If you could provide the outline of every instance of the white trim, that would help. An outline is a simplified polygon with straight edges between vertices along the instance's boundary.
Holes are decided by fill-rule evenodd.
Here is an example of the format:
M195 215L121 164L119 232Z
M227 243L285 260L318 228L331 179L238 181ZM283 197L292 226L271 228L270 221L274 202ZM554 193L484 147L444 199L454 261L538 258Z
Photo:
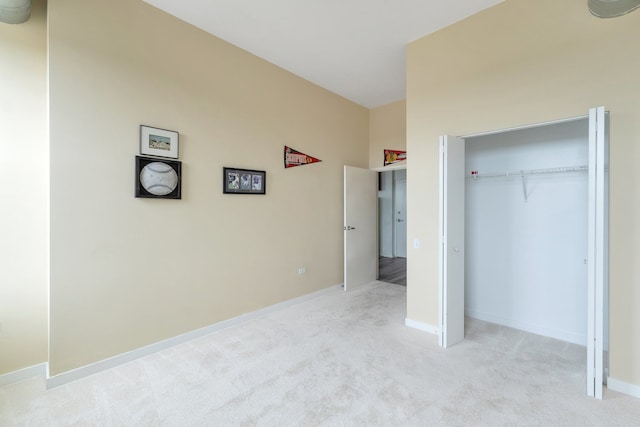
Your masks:
M464 139L497 134L540 127L565 123L579 120L588 119L590 115L581 115L583 116L572 117L560 119L544 122L529 124L507 128L489 131L466 135L458 136L459 138Z
M416 329L436 335L438 335L438 328L435 326L406 318L405 321L405 325L412 328Z
M39 364L24 368L4 374L0 375L0 387L1 387L35 377L45 377L47 370L47 362Z
M605 274L606 270L605 265L605 208L605 162L606 128L605 108L601 106L594 109L597 123L596 152L596 231L596 245L595 262L596 268L595 291L595 349L595 364L596 398L602 399L602 385L605 380L603 371L604 367L603 353L604 331L604 298Z
M446 325L444 313L445 305L444 306L446 288L444 248L445 244L445 219L444 215L445 211L445 167L446 165L444 160L446 147L444 139L444 136L439 136L439 206L438 215L439 219L438 238L438 251L439 249L438 270L439 274L438 279L439 298L438 299L439 309L438 326L438 342L441 347L445 347L444 335L446 331Z
M465 308L465 316L471 318L508 327L543 336L567 342L586 347L587 336L568 331L548 327L527 322L518 321L500 316L496 316L491 314L472 309Z
M625 394L633 397L640 398L640 385L632 384L621 381L611 377L607 377L607 388L611 390Z
M47 326L47 361L51 361L51 257L51 161L46 161L46 184L45 188L46 206L46 238L46 270ZM51 91L46 89L46 136L45 153L46 159L51 159ZM47 43L46 68L46 88L51 88L50 78L51 72L50 60L51 56L50 51L50 43ZM46 7L46 34L50 35L50 8ZM45 363L44 379L49 376L49 370L48 363Z
M381 172L393 170L406 170L407 168L406 160L404 160L385 166L375 167L370 169L377 172Z
M130 362L140 358L215 332L228 328L305 301L314 299L333 292L341 292L341 285L337 285L279 303L198 329L118 355L50 377L47 373L46 387L50 389Z

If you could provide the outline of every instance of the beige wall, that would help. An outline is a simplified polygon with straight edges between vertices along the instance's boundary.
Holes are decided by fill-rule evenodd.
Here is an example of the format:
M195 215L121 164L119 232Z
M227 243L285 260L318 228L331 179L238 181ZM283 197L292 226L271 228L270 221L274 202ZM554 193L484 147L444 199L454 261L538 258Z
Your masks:
M564 118L585 115L590 107L604 105L611 112L610 289L611 294L610 311L610 375L620 381L640 385L640 286L640 265L637 261L640 250L640 190L637 164L640 160L640 92L637 88L640 71L640 57L637 53L637 42L640 38L640 13L603 21L590 15L583 0L537 0L508 0L503 3L413 43L408 46L407 147L412 156L409 170L408 209L412 218L426 219L409 223L408 239L419 237L423 243L420 249L409 249L408 292L408 318L434 325L438 322L438 136L442 134L463 135Z
M47 166L46 95L46 7L44 1L33 1L31 20L21 25L0 24L0 183L0 246L0 374L45 362L47 358Z
M51 263L50 370L52 375L279 302L342 283L342 165L368 166L368 111L176 19L140 1L52 0L50 6L51 238ZM138 152L140 123L179 131L183 177L182 200L134 199L134 157ZM267 170L267 196L222 195L222 166ZM320 163L284 170L283 163L284 144L324 160ZM304 276L296 273L301 266L307 267Z
M378 168L384 166L384 149L402 150L406 150L406 104L404 100L369 110L369 168Z

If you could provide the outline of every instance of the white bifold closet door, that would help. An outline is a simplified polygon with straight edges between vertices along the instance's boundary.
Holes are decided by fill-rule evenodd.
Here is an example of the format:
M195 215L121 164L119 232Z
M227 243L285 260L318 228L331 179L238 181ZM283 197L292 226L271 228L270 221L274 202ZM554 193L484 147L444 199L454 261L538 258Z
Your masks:
M605 316L605 297L608 291L608 204L609 191L608 187L609 141L608 117L603 106L589 110L589 168L588 235L588 297L587 354L587 394L602 400L602 387L604 380L605 325L607 322Z
M440 143L440 233L440 283L447 286L441 286L440 293L439 309L440 313L439 344L445 348L460 342L464 339L464 279L465 261L464 257L465 223L465 143L462 139L450 136L440 136Z
M602 399L602 388L604 377L604 358L607 314L605 302L608 286L608 118L603 106L589 110L588 212L587 261L588 270L587 325L587 395ZM439 340L440 346L447 347L464 340L464 239L465 217L464 207L465 191L465 152L464 139L447 136L441 136L440 141L440 265L439 273L440 287L440 311Z

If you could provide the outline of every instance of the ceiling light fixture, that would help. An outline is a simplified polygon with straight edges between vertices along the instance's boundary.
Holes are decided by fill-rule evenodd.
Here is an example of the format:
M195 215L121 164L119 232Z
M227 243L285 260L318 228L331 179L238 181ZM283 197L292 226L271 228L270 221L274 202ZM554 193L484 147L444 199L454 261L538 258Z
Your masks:
M31 0L0 0L0 22L11 24L18 24L26 22L29 18L31 14Z
M600 18L611 18L621 16L627 14L640 7L640 0L588 0L588 8L593 15Z

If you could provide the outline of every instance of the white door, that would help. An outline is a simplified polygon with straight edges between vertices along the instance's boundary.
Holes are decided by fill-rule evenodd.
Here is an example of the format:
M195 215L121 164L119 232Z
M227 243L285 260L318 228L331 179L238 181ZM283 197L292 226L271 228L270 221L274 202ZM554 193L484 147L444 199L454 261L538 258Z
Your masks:
M607 116L604 107L599 107L589 110L589 151L588 252L588 291L587 360L587 394L602 400L602 388L604 377L603 373L605 360L604 356L605 326L605 297L608 290L608 138L609 133Z
M376 280L378 267L377 248L377 172L366 169L348 166L344 166L344 290L350 290L357 286Z
M440 294L440 307L439 344L443 347L448 347L462 341L464 337L464 268L465 184L464 178L465 154L464 140L450 136L440 136Z
M395 189L394 194L394 226L395 256L398 257L406 258L407 242L406 204L406 181L397 181L394 185Z

